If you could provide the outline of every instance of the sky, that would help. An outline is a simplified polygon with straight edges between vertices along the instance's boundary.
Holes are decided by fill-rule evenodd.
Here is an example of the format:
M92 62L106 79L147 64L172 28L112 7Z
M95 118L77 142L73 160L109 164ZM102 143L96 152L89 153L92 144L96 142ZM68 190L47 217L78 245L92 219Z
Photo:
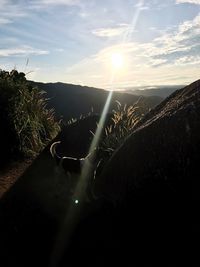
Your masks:
M26 79L43 82L63 82L91 86L108 89L112 87L116 89L129 87L144 86L175 85L188 84L200 78L200 0L76 0L0 0L0 69L10 70L14 68L27 74ZM118 61L113 63L116 56L123 62L117 66Z

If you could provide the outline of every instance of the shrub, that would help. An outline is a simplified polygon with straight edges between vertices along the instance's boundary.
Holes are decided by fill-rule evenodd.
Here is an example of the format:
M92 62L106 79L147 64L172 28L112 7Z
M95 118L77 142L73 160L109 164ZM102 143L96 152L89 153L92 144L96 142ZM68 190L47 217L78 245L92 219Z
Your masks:
M1 132L1 140L4 139L4 152L9 157L19 153L24 156L32 156L40 152L49 141L56 136L60 128L59 123L55 119L53 109L47 109L47 99L44 98L45 92L41 91L27 82L24 73L20 73L15 70L8 72L0 70L0 118L2 131Z

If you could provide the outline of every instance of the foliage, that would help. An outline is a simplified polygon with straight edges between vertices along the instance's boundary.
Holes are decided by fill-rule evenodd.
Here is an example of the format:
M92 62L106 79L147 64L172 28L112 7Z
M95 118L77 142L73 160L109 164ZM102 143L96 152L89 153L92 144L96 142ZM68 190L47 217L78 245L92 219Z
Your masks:
M8 154L20 153L24 156L31 156L41 151L48 142L53 138L54 138L60 129L59 123L55 119L53 109L47 109L47 101L44 97L45 92L41 91L27 82L24 73L20 73L16 70L12 70L11 72L0 70L0 119L2 128L1 137L6 138L6 146Z
M149 110L149 108L145 103L141 97L135 104L129 106L125 105L121 106L120 102L116 101L116 109L113 110L112 117L111 116L112 123L106 127L105 128L105 132L104 137L100 145L101 149L105 152L107 152L107 155L111 156L114 151L122 144L127 137L132 132L134 127Z

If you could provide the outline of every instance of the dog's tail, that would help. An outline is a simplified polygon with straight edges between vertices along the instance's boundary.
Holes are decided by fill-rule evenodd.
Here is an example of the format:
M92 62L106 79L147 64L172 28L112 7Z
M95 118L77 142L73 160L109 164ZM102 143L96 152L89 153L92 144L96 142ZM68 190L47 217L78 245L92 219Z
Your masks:
M61 157L57 154L56 149L57 145L61 143L61 141L59 141L52 143L52 144L50 148L50 152L52 156L56 161L56 162L58 165L61 159Z

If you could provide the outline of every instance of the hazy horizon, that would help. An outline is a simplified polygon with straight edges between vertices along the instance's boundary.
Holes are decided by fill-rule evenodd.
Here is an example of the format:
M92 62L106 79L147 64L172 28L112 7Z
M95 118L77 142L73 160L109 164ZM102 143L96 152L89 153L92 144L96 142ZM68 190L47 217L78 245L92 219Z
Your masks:
M114 88L114 90L122 90L120 91L127 90L140 90L151 89L168 88L181 88L181 87L189 85L190 84L181 84L179 85L175 84L169 85L171 84L161 85L163 84L157 85L152 85L136 86L126 85L126 84L123 86ZM76 86L91 87L98 89L99 89L109 90L109 86L108 88L102 88L94 86L92 86L85 84L86 85L72 83L59 81L50 82L46 81L44 82L42 81L30 80L28 81L39 83L51 84L52 83L60 83L72 85ZM194 80L193 82L195 82Z
M199 79L200 55L200 0L173 0L159 1L141 0L135 1L109 0L105 1L89 0L9 0L0 0L0 68L7 70L15 68L28 74L26 79L42 82L61 82L106 89L112 88L175 86L188 84Z

